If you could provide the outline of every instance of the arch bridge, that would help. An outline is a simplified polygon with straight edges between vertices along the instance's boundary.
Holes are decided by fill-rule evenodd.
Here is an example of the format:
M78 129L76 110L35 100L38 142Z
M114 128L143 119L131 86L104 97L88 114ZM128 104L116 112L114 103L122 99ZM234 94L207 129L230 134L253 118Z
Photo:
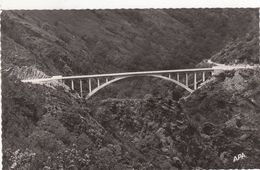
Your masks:
M208 78L212 76L213 71L217 69L211 68L196 68L194 69L189 69L169 70L153 71L131 72L120 73L104 74L89 75L69 76L54 76L50 78L36 79L32 79L22 80L22 82L28 82L32 83L60 81L65 84L69 86L71 90L79 92L80 97L88 99L100 90L111 84L121 80L126 79L132 77L137 77L144 76L153 77L165 80L173 83L183 88L191 93L199 87L201 83L205 82Z

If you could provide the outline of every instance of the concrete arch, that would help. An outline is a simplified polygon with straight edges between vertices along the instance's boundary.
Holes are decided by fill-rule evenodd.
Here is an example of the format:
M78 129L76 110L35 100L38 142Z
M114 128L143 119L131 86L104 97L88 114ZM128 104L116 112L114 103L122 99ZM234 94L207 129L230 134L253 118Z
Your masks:
M88 94L86 98L87 99L88 99L100 90L109 85L113 83L121 80L124 79L132 77L136 77L136 75L132 76L128 76L118 77L111 80L99 86L94 89L89 93ZM195 90L193 90L187 86L182 83L170 78L164 76L158 75L141 75L143 76L150 77L154 77L162 79L169 81L170 81L183 88L189 92L190 92L190 93L194 91Z

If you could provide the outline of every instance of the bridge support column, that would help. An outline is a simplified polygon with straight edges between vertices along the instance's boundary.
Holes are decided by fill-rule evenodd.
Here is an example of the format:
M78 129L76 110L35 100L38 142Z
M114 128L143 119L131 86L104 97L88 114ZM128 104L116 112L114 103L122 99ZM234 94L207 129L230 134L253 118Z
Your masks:
M99 88L100 85L100 81L98 77L97 79L97 85Z
M205 72L202 72L202 82L205 82Z
M188 73L184 74L186 75L186 86L188 86Z
M179 73L177 73L177 80L179 83Z
M71 89L74 90L74 82L75 81L71 80Z
M108 78L106 78L106 84L108 82Z
M91 79L90 77L88 82L89 84L89 94L92 90L91 87Z
M82 83L82 80L80 80L80 93L81 99L83 96Z
M168 76L171 80L171 74L170 74Z
M198 89L197 88L197 73L195 71L194 76L194 90Z

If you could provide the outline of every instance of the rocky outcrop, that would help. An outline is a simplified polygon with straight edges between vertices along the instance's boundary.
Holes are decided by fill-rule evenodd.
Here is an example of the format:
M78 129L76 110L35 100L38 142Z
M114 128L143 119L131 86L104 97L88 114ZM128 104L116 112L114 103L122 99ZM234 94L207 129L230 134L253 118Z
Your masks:
M8 71L10 76L15 76L19 79L21 80L26 79L35 79L46 78L50 78L50 76L46 75L46 74L35 67L33 66L25 66L19 67L17 66L13 68L10 68L10 70L5 70Z

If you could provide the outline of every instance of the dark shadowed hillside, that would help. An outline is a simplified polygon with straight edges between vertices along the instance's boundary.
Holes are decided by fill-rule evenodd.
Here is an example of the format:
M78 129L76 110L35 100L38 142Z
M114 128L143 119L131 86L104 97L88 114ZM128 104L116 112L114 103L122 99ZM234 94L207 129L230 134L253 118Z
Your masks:
M164 69L171 69L183 67L191 67L205 58L209 58L229 42L245 35L249 30L257 32L257 13L247 9L232 9L228 10L212 9L203 11L194 9L188 10L172 10L95 10L29 11L4 11L2 15L3 47L3 59L6 68L8 64L25 65L36 65L36 67L50 75L61 74L86 74L125 71L153 70Z

